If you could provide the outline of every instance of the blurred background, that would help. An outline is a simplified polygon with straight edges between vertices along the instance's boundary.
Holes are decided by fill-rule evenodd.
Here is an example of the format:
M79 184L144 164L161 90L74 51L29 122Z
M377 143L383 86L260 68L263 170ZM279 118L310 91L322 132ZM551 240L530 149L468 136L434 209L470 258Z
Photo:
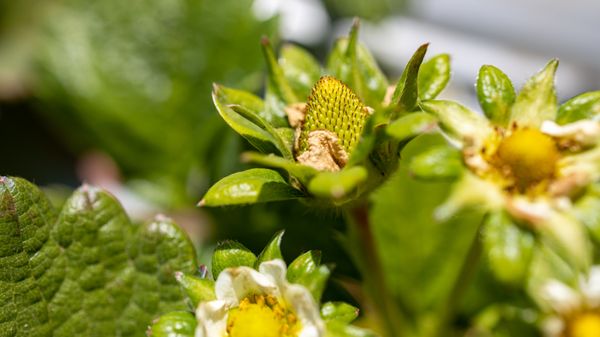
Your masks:
M430 55L443 52L452 54L453 80L443 96L463 101L476 110L474 87L479 66L492 63L505 71L518 87L551 58L559 57L558 92L562 101L580 92L600 89L600 19L600 2L593 0L550 1L546 0L344 0L79 0L0 0L0 174L21 176L44 187L57 205L83 181L105 187L119 198L132 218L140 222L159 211L175 217L190 233L202 253L207 251L217 239L235 238L257 251L277 229L287 228L288 238L283 246L289 256L308 249L322 248L325 261L334 261L341 274L355 275L343 252L330 239L331 235L314 238L313 229L326 225L332 235L344 228L336 214L316 214L296 202L227 209L199 209L195 206L209 186L222 177L243 168L238 156L249 145L225 126L212 105L210 94L212 82L261 93L265 70L259 43L261 36L268 36L276 46L287 41L301 44L323 59L335 38L347 33L352 16L362 17L361 39L372 51L392 80L398 77L411 54L422 43L431 42Z

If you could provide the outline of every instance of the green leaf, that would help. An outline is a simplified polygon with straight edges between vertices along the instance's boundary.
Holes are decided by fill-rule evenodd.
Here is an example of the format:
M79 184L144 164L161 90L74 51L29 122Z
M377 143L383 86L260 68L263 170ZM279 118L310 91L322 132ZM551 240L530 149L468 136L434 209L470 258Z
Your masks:
M249 162L285 170L292 176L298 179L302 184L307 185L312 178L320 172L309 166L298 164L297 162L289 160L273 155L265 155L254 152L247 152L242 155L242 161Z
M221 272L225 269L243 266L254 267L255 262L257 261L257 257L253 253L240 243L235 241L227 240L218 243L213 254L212 261L212 270L213 278L216 280Z
M421 107L424 111L431 114L437 118L442 129L451 137L455 140L461 142L467 139L482 141L494 132L486 118L455 102L438 100L422 101Z
M308 189L310 193L319 198L326 198L341 199L348 196L352 192L356 191L360 184L366 181L368 174L367 170L361 166L355 166L336 172L322 172L316 175L308 184Z
M358 20L355 20L348 38L342 38L337 41L328 57L327 64L327 72L340 80L351 88L361 99L365 105L372 107L376 107L380 106L385 96L388 86L387 79L378 66L368 49L358 42L358 31L359 25Z
M574 213L577 219L587 227L592 237L595 241L597 245L600 245L600 214L598 211L600 208L600 188L597 184L592 186L588 189L590 190L578 199L574 206Z
M281 130L286 129L293 133L293 130L290 128L280 128L276 129L268 122L255 112L251 110L244 106L238 105L230 105L229 108L230 108L242 116L268 132L272 136L273 144L284 157L288 159L293 160L292 150L291 152L292 146L288 139L284 138L286 131Z
M275 259L279 259L283 260L283 258L280 247L282 238L284 234L283 230L277 232L260 254L254 266L255 268L259 267L261 263Z
M241 115L231 108L231 106L239 105L255 111L260 111L260 106L256 96L246 92L215 85L212 92L213 101L220 115L231 128L246 139L255 147L262 152L268 153L277 152L276 140L271 133Z
M0 294L10 296L0 296L0 312L4 318L0 331L12 336L136 336L144 336L144 331L154 317L166 312L187 309L173 274L175 270L193 273L196 267L195 251L185 233L166 217L157 217L154 221L142 226L132 224L119 204L110 194L94 187L82 186L66 202L58 215L38 188L23 179L2 177L0 181L0 257Z
M393 106L397 106L396 110L399 112L410 112L414 111L418 103L419 95L419 89L418 80L420 67L426 53L429 44L424 44L419 47L408 62L397 84L392 97L391 104Z
M213 185L207 192L199 204L201 206L219 206L256 203L294 199L302 197L302 193L288 184L282 176L278 172L268 169L257 168L235 173L222 179Z
M515 100L515 92L511 80L499 69L491 65L485 65L481 67L477 81L477 91L478 99L483 110L488 119L495 124L502 126L506 126L510 117L510 109Z
M318 251L310 251L301 255L297 258L288 266L287 275L288 282L300 284L308 288L317 302L319 302L331 272L328 267L324 265L320 265L321 253Z
M464 168L462 161L462 157L460 152L454 148L447 145L442 145L437 147L433 147L413 157L410 163L409 170L412 175L418 178L428 180L451 180L460 176Z
M428 113L422 112L415 112L399 118L386 127L386 133L397 140L402 141L416 136L432 129L436 126L437 119Z
M196 276L186 274L182 272L176 272L175 277L178 282L185 292L188 297L191 301L194 308L196 308L199 303L216 299L214 287L214 281L210 279L204 278L200 278Z
M283 71L283 73L296 95L301 101L305 101L314 85L319 79L321 75L321 67L315 58L308 52L302 48L292 44L287 44L282 47L280 54L279 63Z
M490 267L496 278L505 283L517 286L521 285L527 278L534 251L536 245L534 235L530 232L518 227L504 212L491 212L483 228L482 239L484 252Z
M428 100L433 99L438 96L448 83L450 79L450 56L447 54L440 54L435 56L421 65L418 76L418 84L419 98L422 100Z
M283 71L276 59L275 54L269 40L267 38L263 38L261 42L263 53L267 62L268 76L268 83L269 89L273 91L278 96L280 100L288 104L296 103L301 101L296 94L285 76Z
M171 312L164 315L155 320L149 328L148 336L155 337L193 337L195 334L195 330L197 325L197 321L195 317L192 313L185 311L174 311L176 312Z
M526 126L538 128L544 120L549 120L554 121L557 114L557 100L554 85L554 77L558 64L558 60L554 59L547 64L544 69L529 79L519 93L510 111L510 119L509 124L515 122L520 126Z
M583 119L592 119L600 116L600 91L595 91L582 94L572 98L560 106L558 113L556 123L563 125Z
M358 308L344 302L328 302L324 303L321 309L321 315L324 320L328 321L332 320L337 321L348 324L355 320L359 314L359 310Z

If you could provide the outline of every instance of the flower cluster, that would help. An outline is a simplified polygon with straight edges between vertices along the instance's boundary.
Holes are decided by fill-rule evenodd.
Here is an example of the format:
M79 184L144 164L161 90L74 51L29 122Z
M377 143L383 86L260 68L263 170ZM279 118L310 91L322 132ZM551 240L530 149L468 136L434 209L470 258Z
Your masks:
M414 54L397 84L391 87L369 52L358 41L358 22L354 23L349 37L337 40L324 70L310 54L295 45L285 45L278 60L267 40L263 41L263 48L269 71L264 100L249 93L214 85L213 99L219 113L228 124L261 152L245 153L242 159L269 168L255 168L225 177L210 188L199 205L214 206L252 203L301 198L307 201L319 200L313 204L338 206L360 199L387 179L396 170L401 149L412 138L433 125L433 118L418 111L419 100L435 98L447 84L449 77L449 60L447 55L439 55L423 64L427 45L421 46Z
M152 337L165 337L177 332L178 336L211 337L278 337L375 336L368 331L349 325L358 315L358 309L344 302L327 302L320 306L320 299L330 273L329 267L320 264L320 252L310 251L300 256L287 267L281 255L280 244L283 231L275 236L258 257L239 243L231 241L222 242L215 251L212 262L212 273L216 279L209 279L205 272L199 277L178 272L176 278L188 296L195 312L177 312L169 313L155 320L148 332Z

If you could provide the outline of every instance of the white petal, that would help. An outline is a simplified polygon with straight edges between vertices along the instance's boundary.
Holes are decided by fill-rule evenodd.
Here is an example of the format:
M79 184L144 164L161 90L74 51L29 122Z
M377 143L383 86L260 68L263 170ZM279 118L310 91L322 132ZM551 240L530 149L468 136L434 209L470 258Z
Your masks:
M544 336L549 337L559 337L563 334L562 333L565 328L565 324L563 320L558 317L554 316L547 319L542 322L542 329L544 333Z
M289 283L287 283L286 274L287 270L286 265L284 261L280 259L276 259L261 263L259 267L259 272L268 278L274 284L279 288L282 289Z
M592 267L590 271L589 277L587 280L583 280L581 286L581 290L588 304L589 305L594 308L600 308L600 265Z
M216 300L214 301L204 302L199 305L196 311L196 316L198 323L195 334L195 337L220 337L225 336L226 332L227 316L230 306L226 301Z
M230 268L226 269L220 273L215 284L215 291L217 299L228 301L238 306L240 300L251 294L268 294L279 298L281 296L278 288L271 278L266 276L251 268L243 266L242 267Z
M540 131L553 137L573 140L578 143L584 145L592 145L597 143L600 138L600 124L598 121L586 120L581 120L562 126L550 121L544 121L540 127Z
M308 289L303 286L296 284L288 284L284 291L284 295L285 301L293 307L297 317L300 321L302 326L299 337L320 337L324 336L325 332L324 324L321 318L318 306Z
M581 307L580 297L573 289L561 282L556 280L552 280L544 284L541 295L544 301L546 301L556 313L568 313Z

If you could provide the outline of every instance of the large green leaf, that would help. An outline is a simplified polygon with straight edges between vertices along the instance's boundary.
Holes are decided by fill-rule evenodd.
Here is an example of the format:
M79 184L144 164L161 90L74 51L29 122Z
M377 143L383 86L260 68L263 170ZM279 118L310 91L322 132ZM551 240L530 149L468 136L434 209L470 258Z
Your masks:
M372 198L373 208L370 216L374 237L388 286L397 300L404 305L405 309L412 314L419 315L444 305L452 286L456 279L468 248L475 236L477 224L481 217L477 212L462 214L442 223L436 222L433 215L435 209L447 198L452 184L445 182L423 182L413 179L408 170L408 163L418 154L426 150L445 144L445 140L438 135L423 135L416 138L403 149L399 172L386 184L376 192Z
M117 201L105 191L89 186L83 186L68 199L60 212L56 211L38 188L23 179L2 177L0 183L0 336L142 336L153 318L163 313L187 308L174 275L176 271L194 273L196 266L195 251L187 236L170 219L160 216L150 223L140 226L132 224Z

